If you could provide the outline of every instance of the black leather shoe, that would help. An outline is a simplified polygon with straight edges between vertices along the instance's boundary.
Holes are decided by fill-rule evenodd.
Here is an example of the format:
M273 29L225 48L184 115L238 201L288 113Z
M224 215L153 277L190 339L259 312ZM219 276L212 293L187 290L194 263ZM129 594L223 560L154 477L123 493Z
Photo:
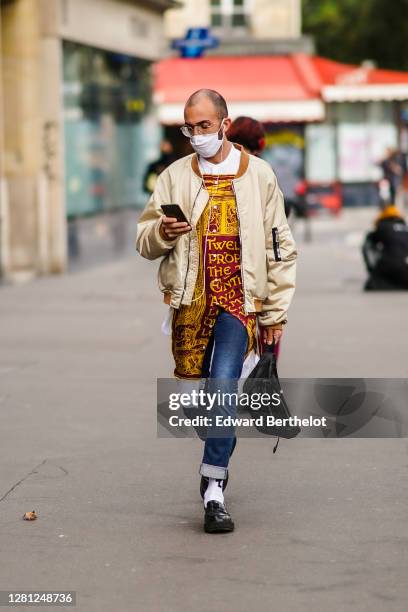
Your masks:
M206 490L207 490L208 484L208 477L203 476L201 477L200 486L200 494L202 499L204 499L204 495ZM227 474L226 479L223 480L223 492L226 488L228 483L229 476L227 470ZM237 443L237 439L235 436L232 448L230 453L230 457L231 457L235 449Z
M226 509L225 505L217 501L213 500L208 502L205 511L204 531L207 533L211 533L232 532L234 529L234 524L230 515Z

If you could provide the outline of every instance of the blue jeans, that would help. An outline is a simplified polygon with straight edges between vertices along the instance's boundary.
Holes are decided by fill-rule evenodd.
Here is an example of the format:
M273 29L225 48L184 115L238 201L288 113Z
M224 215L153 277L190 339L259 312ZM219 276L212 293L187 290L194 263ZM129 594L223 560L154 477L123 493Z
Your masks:
M202 368L202 377L210 379L208 389L212 391L218 389L226 393L236 393L238 388L238 380L241 374L248 341L247 330L238 318L221 309L217 317L204 357ZM207 437L205 444L203 457L199 472L203 476L214 478L223 479L227 477L229 460L235 439L232 431L228 437ZM228 413L235 417L236 411L236 405L233 401L228 408ZM217 383L212 383L211 379L223 379Z

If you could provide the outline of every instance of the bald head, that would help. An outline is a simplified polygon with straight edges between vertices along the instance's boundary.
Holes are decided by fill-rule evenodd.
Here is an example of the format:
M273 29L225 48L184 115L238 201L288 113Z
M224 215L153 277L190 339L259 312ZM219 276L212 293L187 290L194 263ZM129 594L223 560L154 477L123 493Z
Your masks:
M188 99L185 106L185 110L200 103L204 100L209 101L213 106L217 116L220 120L224 118L228 117L228 110L226 102L223 96L216 91L215 90L203 88L193 93Z

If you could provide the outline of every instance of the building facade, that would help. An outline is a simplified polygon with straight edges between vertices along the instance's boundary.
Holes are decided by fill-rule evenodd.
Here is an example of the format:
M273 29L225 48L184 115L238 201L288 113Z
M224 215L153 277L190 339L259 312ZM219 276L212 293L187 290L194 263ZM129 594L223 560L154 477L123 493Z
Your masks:
M377 182L382 178L381 162L388 148L400 148L407 153L406 105L408 98L408 73L378 69L370 64L358 66L342 64L319 56L293 53L282 55L237 57L225 56L192 58L169 57L159 61L155 71L155 98L158 108L158 115L168 139L175 143L179 155L188 153L189 142L180 132L185 101L192 92L204 86L222 92L228 102L230 117L250 116L262 122L266 132L266 147L261 155L270 162L276 173L287 200L296 200L297 188L304 179L318 194L327 189L329 194L325 199L330 202L330 193L334 192L336 201L347 206L371 205L378 202Z
M152 62L160 58L164 51L163 12L175 4L170 0L1 0L0 109L0 269L2 279L22 279L38 274L59 273L67 269L70 220L94 213L135 206L142 197L142 174L150 149L156 150L155 120L151 102L150 68Z
M165 29L168 39L175 39L183 37L188 28L197 27L211 28L212 33L219 38L221 44L216 50L208 51L209 55L215 54L228 55L246 55L267 53L308 52L313 52L313 43L309 37L302 36L301 19L301 0L181 0L181 7L168 10L165 17Z
M381 162L387 149L400 147L405 153L408 149L406 110L408 73L378 70L368 60L360 66L345 65L315 55L313 41L302 35L301 0L184 0L181 7L167 11L165 20L167 37L171 40L182 38L189 28L208 28L219 40L219 46L205 51L205 57L190 59L169 57L161 61L156 71L155 92L159 117L169 139L176 143L179 154L189 150L177 127L182 119L184 101L192 91L204 86L217 89L227 96L231 118L248 114L263 123L266 131L266 147L262 155L275 169L286 197L295 200L297 187L304 179L316 190L328 188L340 193L342 204L351 206L373 204L378 201L377 183L382 175Z

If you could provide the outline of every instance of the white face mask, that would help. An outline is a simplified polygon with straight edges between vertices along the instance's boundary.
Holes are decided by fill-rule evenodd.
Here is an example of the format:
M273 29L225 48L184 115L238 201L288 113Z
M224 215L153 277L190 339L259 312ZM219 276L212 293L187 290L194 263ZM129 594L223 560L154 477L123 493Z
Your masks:
M223 126L224 120L222 120L220 127L218 131L214 133L199 135L191 136L190 141L191 145L196 152L200 155L205 158L210 158L214 156L218 151L222 145L223 141L224 133ZM218 137L221 131L221 138Z

